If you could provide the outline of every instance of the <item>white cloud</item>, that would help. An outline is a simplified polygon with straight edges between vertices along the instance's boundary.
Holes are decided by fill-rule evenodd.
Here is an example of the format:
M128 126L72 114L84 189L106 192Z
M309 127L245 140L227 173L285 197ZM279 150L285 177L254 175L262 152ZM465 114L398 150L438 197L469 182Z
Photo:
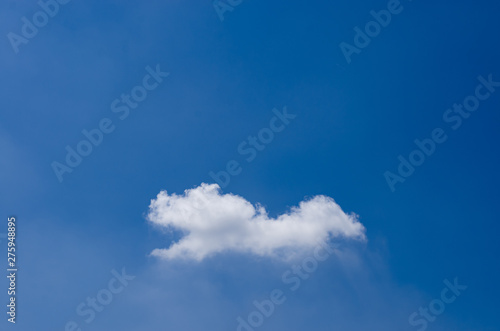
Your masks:
M231 194L221 194L219 185L202 183L199 187L187 190L182 195L170 194L162 190L149 206L148 221L163 228L181 231L184 235L179 241L173 244L167 249L154 249L152 255L167 259L190 259L198 261L215 254L227 251L246 253L264 256L289 258L302 251L314 248L319 242L335 238L345 238L364 240L364 228L355 215L347 215L332 198L325 196L316 196L309 200L300 202L299 207L294 207L287 213L280 215L275 219L269 218L265 209L259 205L255 206L242 197Z

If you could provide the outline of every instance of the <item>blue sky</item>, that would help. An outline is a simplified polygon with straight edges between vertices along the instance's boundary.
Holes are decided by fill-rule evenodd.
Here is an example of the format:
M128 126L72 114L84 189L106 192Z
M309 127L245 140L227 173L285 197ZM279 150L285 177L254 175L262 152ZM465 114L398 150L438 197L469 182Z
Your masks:
M285 2L242 1L220 19L211 1L191 3L179 1L68 1L27 43L19 45L17 54L7 36L11 32L22 35L23 17L30 19L42 8L34 1L5 1L0 9L2 94L0 101L0 205L3 218L17 216L18 320L15 326L1 319L2 330L64 330L69 321L75 321L82 330L237 330L239 315L245 319L255 308L252 302L265 300L273 289L282 290L287 299L255 330L420 330L409 324L409 316L441 296L445 280L457 280L468 288L426 327L430 330L499 330L497 298L500 294L498 258L499 139L500 89L490 95L455 131L442 115L477 90L479 76L500 82L498 3L400 1L401 11L348 63L339 45L343 42L354 45L355 30L374 20L369 11L387 10L389 1ZM290 291L281 276L298 261L283 260L269 254L229 249L198 261L183 258L163 259L149 255L154 249L166 249L186 235L177 229L170 231L147 220L150 202L163 190L176 195L214 181L208 173L224 170L230 160L236 160L242 168L218 194L236 194L252 204L262 204L272 220L316 196L332 197L346 214L356 213L367 240L333 238L330 243L341 242L338 254L322 262L297 291ZM430 138L435 128L442 128L448 138L392 192L383 174L387 171L397 174L400 154L406 159L417 148L413 140ZM74 149L85 138L81 130L94 130L107 117L115 127L60 183L51 164L65 162L67 145ZM262 130L283 107L296 116L250 163L238 151L238 145ZM121 269L136 277L88 324L75 308L107 286ZM111 108L112 102L143 83L148 67L169 73L123 121ZM6 240L0 236L2 250L6 250ZM9 299L2 288L2 303ZM6 278L0 284L6 290Z

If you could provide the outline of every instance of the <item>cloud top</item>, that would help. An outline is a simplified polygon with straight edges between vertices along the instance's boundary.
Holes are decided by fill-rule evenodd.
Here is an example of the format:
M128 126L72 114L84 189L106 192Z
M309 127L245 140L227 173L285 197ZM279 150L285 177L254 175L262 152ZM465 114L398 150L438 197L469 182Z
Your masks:
M183 195L169 194L165 191L161 191L149 206L148 221L163 228L181 231L184 235L178 242L174 243L167 249L154 249L152 255L167 259L186 259L200 261L209 256L228 251L253 254L261 256L289 258L302 251L314 248L320 242L335 238L345 238L359 240L365 240L364 228L355 215L347 215L332 198L320 195L309 200L300 202L298 207L292 207L290 211L271 219L263 206L253 204L240 196L229 194L221 194L219 184L202 184L196 188L185 190Z

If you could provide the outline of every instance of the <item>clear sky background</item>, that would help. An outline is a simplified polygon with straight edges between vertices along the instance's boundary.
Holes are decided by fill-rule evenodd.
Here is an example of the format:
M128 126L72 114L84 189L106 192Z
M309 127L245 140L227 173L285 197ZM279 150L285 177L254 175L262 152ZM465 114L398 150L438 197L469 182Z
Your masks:
M475 91L480 75L500 81L499 4L494 1L479 2L401 1L402 10L348 64L338 44L354 44L355 29L374 19L369 11L386 9L388 1L244 1L220 19L211 1L69 1L16 53L6 35L11 32L21 35L22 17L30 19L41 9L35 1L7 0L0 5L1 88L0 109L0 209L5 225L0 226L0 233L7 233L7 216L16 216L18 224L18 319L15 326L8 323L2 309L1 330L62 330L73 320L84 330L236 330L238 315L245 319L255 308L251 302L265 300L273 289L282 289L287 299L257 330L419 330L408 323L409 315L440 297L446 279L468 286L426 329L433 330L500 330L498 319L499 276L499 154L500 87L454 131L442 118L445 111ZM163 260L149 256L155 248L167 248L182 235L162 231L147 223L148 206L161 190L180 194L203 183L214 183L208 172L224 170L229 160L237 160L243 169L220 192L237 194L254 204L261 203L273 218L315 195L331 196L346 213L356 213L366 230L366 242L344 242L341 256L325 260L295 292L281 281L282 274L291 268L290 263L263 256L233 252L215 255L201 261ZM448 137L393 193L383 175L387 170L397 174L400 154L406 158L416 147L414 140L429 138L434 128L442 128ZM60 182L51 165L54 161L64 163L67 145L75 149L85 130L96 129L103 118L111 119L115 129ZM286 108L297 117L249 163L237 150L239 144L269 125L273 108ZM108 286L112 269L136 276L88 325L76 312L76 307ZM123 120L109 108L113 101L143 82L147 66L171 73ZM7 303L7 280L2 276L0 288L2 306ZM0 236L2 252L6 252L6 240Z

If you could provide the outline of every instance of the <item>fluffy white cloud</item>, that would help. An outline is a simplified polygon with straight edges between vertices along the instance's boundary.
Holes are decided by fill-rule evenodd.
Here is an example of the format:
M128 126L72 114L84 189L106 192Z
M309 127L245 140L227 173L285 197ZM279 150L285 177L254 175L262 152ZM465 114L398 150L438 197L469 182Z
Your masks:
M332 198L325 196L316 196L309 200L300 202L299 207L294 207L287 213L280 215L275 219L269 218L265 209L259 205L255 206L242 197L231 194L221 194L218 184L202 184L198 187L184 191L183 195L169 194L162 190L149 206L148 221L163 228L181 231L184 235L178 242L173 244L167 249L154 249L152 255L168 259L191 259L199 261L209 256L226 251L231 251L266 256L289 258L295 254L315 247L319 242L335 238L349 238L364 241L364 228L355 215L347 215Z

